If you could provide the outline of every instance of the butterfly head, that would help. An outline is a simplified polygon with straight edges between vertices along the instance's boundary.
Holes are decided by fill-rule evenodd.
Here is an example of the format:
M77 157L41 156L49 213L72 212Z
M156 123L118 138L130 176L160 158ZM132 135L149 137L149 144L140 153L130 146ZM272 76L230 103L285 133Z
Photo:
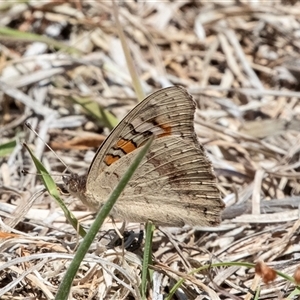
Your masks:
M64 175L62 178L65 185L67 189L72 195L81 199L85 198L86 188L86 181L87 177L86 175L80 176L76 174L72 174L68 175Z

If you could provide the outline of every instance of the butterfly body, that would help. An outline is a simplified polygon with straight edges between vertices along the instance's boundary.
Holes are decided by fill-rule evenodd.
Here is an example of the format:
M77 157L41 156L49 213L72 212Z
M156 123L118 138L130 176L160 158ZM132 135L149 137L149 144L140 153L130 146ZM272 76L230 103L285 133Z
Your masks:
M192 225L213 226L220 223L220 214L224 206L216 185L216 179L209 161L202 146L197 140L194 130L193 122L195 107L194 101L188 93L182 88L176 86L157 91L146 98L131 111L118 125L99 148L88 172L85 177L71 176L64 179L69 191L79 198L87 205L95 211L100 209L120 180L140 150L152 135L155 138L148 152L126 187L120 196L111 212L112 217L135 222L145 222L151 219L156 225L167 226L182 226L186 224Z

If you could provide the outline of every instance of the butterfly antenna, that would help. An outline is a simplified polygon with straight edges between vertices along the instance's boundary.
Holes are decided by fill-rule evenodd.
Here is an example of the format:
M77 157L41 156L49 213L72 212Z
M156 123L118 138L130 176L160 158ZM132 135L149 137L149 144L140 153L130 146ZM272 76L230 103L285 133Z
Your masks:
M65 163L57 154L49 145L49 144L44 141L36 131L31 125L29 122L25 122L25 126L35 134L40 140L44 142L45 145L54 155L65 167L66 168L64 172L62 173L64 174L68 168L68 167Z
M41 173L29 172L29 171L25 169L21 169L23 170L20 170L20 173L23 175L30 175L41 176L45 176L46 174ZM57 174L49 173L49 176L54 176L52 177L56 176L60 176L61 178L61 174Z

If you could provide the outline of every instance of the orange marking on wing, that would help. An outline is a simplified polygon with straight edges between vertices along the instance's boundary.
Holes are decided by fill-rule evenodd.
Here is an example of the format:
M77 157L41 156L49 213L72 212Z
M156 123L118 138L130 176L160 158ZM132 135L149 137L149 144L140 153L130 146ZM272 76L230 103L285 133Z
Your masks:
M129 141L121 139L121 140L118 141L116 145L117 147L122 149L123 152L127 154L132 152L133 151L137 149L136 145L132 142L129 139Z
M120 157L119 156L107 155L106 154L104 161L106 164L107 165L109 166L118 160L119 160Z
M172 127L166 124L162 125L160 125L158 126L164 130L164 133L158 135L158 137L162 137L171 135L172 131Z

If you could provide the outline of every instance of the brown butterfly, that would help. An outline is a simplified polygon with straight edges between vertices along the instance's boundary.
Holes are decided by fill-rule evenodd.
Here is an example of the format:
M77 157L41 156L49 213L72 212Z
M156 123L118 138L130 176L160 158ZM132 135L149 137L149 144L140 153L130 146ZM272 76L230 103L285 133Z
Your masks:
M74 174L64 177L64 181L70 193L81 199L84 203L96 212L102 206L118 183L142 146L154 135L154 140L148 152L119 198L111 212L111 217L136 222L145 222L150 219L154 224L164 226L182 226L186 224L192 225L211 226L220 224L220 215L224 205L220 197L211 163L206 155L202 145L198 141L194 129L194 120L195 104L190 94L184 88L173 86L155 92L147 97L129 112L125 118L117 125L98 150L86 175L81 177Z

